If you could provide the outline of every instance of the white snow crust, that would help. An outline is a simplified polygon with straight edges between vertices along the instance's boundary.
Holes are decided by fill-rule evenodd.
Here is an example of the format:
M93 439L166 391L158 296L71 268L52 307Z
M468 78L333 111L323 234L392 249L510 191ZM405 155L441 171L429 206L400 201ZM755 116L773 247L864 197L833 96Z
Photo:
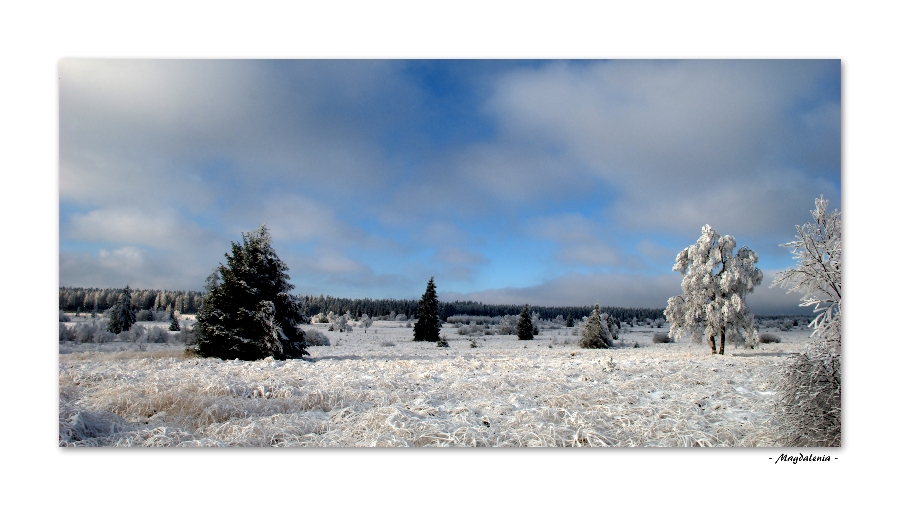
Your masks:
M761 345L756 350L727 346L725 356L711 355L707 345L687 342L652 344L652 332L666 332L668 328L635 327L620 335L615 347L607 350L581 349L570 329L543 330L533 341L519 341L514 335L460 336L446 323L442 332L450 346L438 349L434 343L412 342L412 329L401 322L377 321L364 333L361 328L348 333L327 332L327 324L305 325L325 332L333 345L309 348L312 356L303 360L242 362L187 357L180 346L145 344L139 349L128 343L59 345L59 445L66 446L312 446L317 447L430 446L740 447L775 446L777 428L772 418L774 375L785 358L810 344L809 330L773 331L783 342Z

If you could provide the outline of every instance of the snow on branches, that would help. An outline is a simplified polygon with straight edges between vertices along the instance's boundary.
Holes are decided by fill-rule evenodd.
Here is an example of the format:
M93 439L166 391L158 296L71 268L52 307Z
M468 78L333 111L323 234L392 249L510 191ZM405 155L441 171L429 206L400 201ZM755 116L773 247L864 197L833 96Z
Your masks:
M804 295L800 307L816 306L814 310L818 315L809 325L815 328L813 336L824 337L840 346L841 284L841 221L839 211L827 212L828 202L821 196L815 200L815 208L811 213L815 221L797 227L797 240L781 246L793 249L794 259L798 262L796 267L778 273L772 285L788 289L788 293L799 292Z
M697 330L701 330L708 339L713 353L717 353L715 341L716 336L720 336L719 354L723 354L726 336L736 338L742 335L747 346L756 346L757 333L753 326L753 317L745 303L745 296L761 283L763 275L761 270L755 267L758 260L757 254L746 247L742 247L735 253L736 240L730 235L720 236L710 225L705 225L697 242L679 253L672 269L682 274L682 295L669 298L665 316L671 325L669 335L676 340Z

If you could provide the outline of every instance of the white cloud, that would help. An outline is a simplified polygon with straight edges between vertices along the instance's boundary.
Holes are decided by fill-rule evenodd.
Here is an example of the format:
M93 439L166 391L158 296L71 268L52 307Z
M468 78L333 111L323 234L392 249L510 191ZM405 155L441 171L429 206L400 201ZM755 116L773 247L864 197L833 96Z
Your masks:
M572 273L548 280L536 285L519 288L503 288L465 293L453 292L440 293L442 300L477 300L485 303L506 304L531 304L535 305L582 306L598 303L602 306L661 308L666 308L668 298L681 293L681 277L676 273L652 276L620 274L616 273L578 274ZM767 287L775 273L766 271L764 277L763 284L747 296L747 303L753 313L762 315L773 314L806 314L810 310L798 307L800 297L796 294L787 295L783 289Z
M606 217L626 229L685 233L708 221L719 219L738 233L755 233L791 223L797 216L794 202L801 197L804 202L823 192L838 198L836 187L820 178L823 173L833 178L839 162L840 130L838 103L821 102L799 120L792 116L809 95L823 72L837 63L817 61L697 61L622 61L555 64L513 71L500 80L486 108L502 126L501 142L557 153L557 158L569 162L558 164L552 176L557 180L580 179L586 184L598 178L610 187L614 202ZM502 146L492 148L500 152L509 148Z
M67 238L84 241L100 241L121 244L135 244L157 248L173 249L185 246L186 243L205 242L212 240L209 233L192 223L179 220L174 213L163 210L148 212L132 208L102 208L83 213L74 213L70 215L68 223L62 224L62 233Z

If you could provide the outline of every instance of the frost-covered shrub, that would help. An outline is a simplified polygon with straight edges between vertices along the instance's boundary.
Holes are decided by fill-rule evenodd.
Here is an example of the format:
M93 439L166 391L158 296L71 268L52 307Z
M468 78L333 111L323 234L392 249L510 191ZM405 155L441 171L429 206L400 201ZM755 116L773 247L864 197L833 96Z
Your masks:
M61 310L59 312L59 322L70 322L72 319Z
M306 344L309 346L330 346L330 341L327 336L320 331L316 329L311 329L306 331L305 336Z
M826 341L819 341L803 353L787 360L782 368L783 374L779 377L777 385L780 434L780 443L786 446L841 446L841 357L839 352Z
M149 343L169 343L169 332L160 327L155 326L150 328L147 334L146 341Z
M75 332L68 328L64 323L59 323L59 342L75 341L76 337Z
M473 323L472 324L460 326L457 332L460 335L482 335L486 333L485 326Z
M788 293L796 291L805 294L800 307L815 306L814 312L818 314L810 325L815 329L812 335L818 341L803 353L787 360L781 370L776 389L778 393L781 434L781 443L787 446L841 446L841 338L842 254L840 213L836 210L829 214L827 210L828 201L821 197L815 201L816 208L812 212L814 222L797 227L797 241L782 245L791 248L798 263L797 267L778 273L774 283L788 289Z
M398 314L395 318L394 320L398 322L403 322L407 321L407 315L405 314Z
M437 348L448 348L449 344L443 336L440 336L436 344Z
M117 339L122 342L141 343L146 343L148 334L146 327L134 325L130 330L121 332L117 335Z
M328 319L326 315L321 312L311 318L311 323L328 323Z
M511 315L504 315L500 320L498 324L498 328L496 333L499 335L513 335L516 331L516 317Z
M391 341L382 341L380 344L380 346L385 347L394 347L395 345L395 343Z
M195 325L189 325L185 324L182 328L181 331L175 334L174 339L178 342L184 343L187 346L193 346L197 344L198 340L198 333Z
M163 321L167 316L166 312L160 311L145 310L141 310L136 312L136 321Z
M78 323L69 330L74 334L74 342L81 344L88 343L95 343L100 344L113 341L116 336L109 332L100 324L96 320L89 323Z
M759 342L765 344L776 343L780 343L781 341L780 337L774 335L769 333L764 333L759 336Z
M652 343L670 343L671 341L667 333L658 332L654 332L652 339Z
M327 319L330 324L328 331L350 332L351 328L349 324L351 317L348 310L344 315L338 315L333 312L328 312Z

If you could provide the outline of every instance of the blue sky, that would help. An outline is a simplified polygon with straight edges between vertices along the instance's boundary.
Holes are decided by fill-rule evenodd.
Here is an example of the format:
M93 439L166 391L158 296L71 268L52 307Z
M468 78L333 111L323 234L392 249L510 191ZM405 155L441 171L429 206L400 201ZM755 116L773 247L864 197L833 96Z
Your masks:
M841 208L841 69L839 60L148 60L63 60L59 64L60 285L198 289L239 235L266 223L298 293L358 297L419 298L429 277L434 275L440 299L511 303L664 307L667 298L679 292L680 275L670 270L678 251L694 242L706 223L758 252L766 278L748 301L758 313L797 312L798 296L767 288L775 272L793 265L789 250L777 246L793 239L796 225L808 221L815 197L824 194L834 208Z

